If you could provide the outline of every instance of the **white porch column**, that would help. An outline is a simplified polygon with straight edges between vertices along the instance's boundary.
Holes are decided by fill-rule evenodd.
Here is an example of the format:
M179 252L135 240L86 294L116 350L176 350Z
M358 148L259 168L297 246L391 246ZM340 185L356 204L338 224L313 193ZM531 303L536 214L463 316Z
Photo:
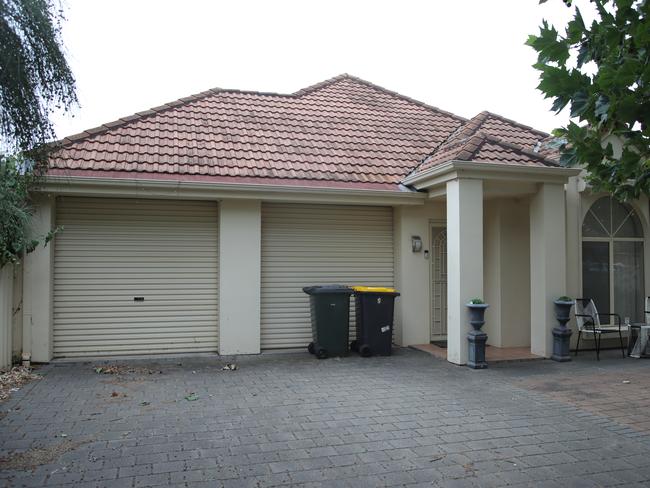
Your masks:
M225 200L220 203L219 212L220 223L219 234L220 287L219 308L220 344L219 351L222 355L245 354L256 354L260 352L260 300L261 278L261 202L246 200Z
M545 183L540 185L537 193L532 198L530 210L531 319L531 353L549 358L552 354L552 328L557 325L554 315L553 300L566 294L566 226L564 185L555 183Z
M450 362L461 365L466 364L468 350L466 337L470 327L467 316L466 303L473 298L483 296L483 184L481 180L457 179L447 183L447 247L448 295L448 339L447 358Z
M47 362L51 360L53 347L52 343L53 331L52 327L53 311L53 267L55 239L46 246L40 245L31 253L24 258L23 299L23 356L27 356L34 362ZM56 201L53 196L39 195L34 198L35 212L31 221L31 229L34 236L43 237L55 227L55 209Z

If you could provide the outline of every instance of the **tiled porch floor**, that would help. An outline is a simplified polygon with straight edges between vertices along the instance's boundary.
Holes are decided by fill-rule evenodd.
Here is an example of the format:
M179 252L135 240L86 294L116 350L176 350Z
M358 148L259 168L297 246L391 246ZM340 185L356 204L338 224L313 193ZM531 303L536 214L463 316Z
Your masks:
M502 348L491 346L486 346L486 359L488 363L492 363L512 361L524 361L542 359L542 357L532 354L529 347L516 347ZM447 356L447 350L434 344L423 344L410 346L413 348L430 354L435 357L446 360Z

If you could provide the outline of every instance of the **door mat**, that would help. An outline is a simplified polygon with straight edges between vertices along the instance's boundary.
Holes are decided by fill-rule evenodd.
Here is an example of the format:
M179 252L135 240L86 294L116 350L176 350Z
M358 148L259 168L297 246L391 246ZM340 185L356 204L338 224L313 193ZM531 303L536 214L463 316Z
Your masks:
M438 347L446 349L447 347L447 341L445 340L438 340L436 341L431 341L431 344L438 346Z

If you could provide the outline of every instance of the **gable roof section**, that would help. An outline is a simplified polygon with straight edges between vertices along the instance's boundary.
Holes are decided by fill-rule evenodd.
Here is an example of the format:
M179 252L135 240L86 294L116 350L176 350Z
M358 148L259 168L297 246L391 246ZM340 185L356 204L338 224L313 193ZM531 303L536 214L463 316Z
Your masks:
M481 132L487 135L508 143L514 144L523 148L532 150L538 141L547 137L547 133L532 128L488 111L484 111L475 116L451 135L448 140L450 142L459 139L467 138L476 133Z
M431 149L438 146L467 120L348 75L342 75L289 95L214 89L122 119L62 140L50 160L50 174L83 176L150 177L184 180L278 183L395 189L399 183Z
M472 118L451 134L448 138L421 161L411 174L416 175L435 166L454 160L461 161L487 162L511 165L527 166L556 167L555 152L549 150L545 151L538 150L543 141L548 141L550 136L546 133L490 112L485 111Z
M518 145L507 142L482 132L477 132L466 138L456 138L447 142L441 146L423 161L414 173L421 173L435 166L452 161L464 161L483 162L522 166L554 167L558 166L556 162L532 151L524 149Z

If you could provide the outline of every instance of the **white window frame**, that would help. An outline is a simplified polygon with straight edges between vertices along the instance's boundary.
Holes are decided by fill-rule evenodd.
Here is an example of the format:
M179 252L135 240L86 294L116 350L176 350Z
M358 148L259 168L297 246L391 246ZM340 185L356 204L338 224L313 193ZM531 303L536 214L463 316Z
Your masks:
M614 286L614 242L642 242L642 248L641 253L644 258L643 262L644 268L646 267L645 252L645 236L632 238L618 237L613 236L628 218L633 213L641 224L641 232L644 233L641 217L638 212L633 206L628 204L630 212L618 228L608 237L585 237L583 233L583 228L584 222L592 208L597 202L603 198L612 198L609 196L602 196L597 198L589 204L585 213L580 223L581 243L581 248L580 253L581 263L580 278L582 290L584 290L584 278L582 268L584 258L582 247L582 242L604 242L608 243L609 264L609 288L610 310L600 310L604 313L616 313L616 308ZM643 295L645 298L645 279L642 280L644 285ZM645 278L645 270L641 269L642 275ZM613 223L613 215L609 215L611 220ZM624 320L623 316L620 320Z

